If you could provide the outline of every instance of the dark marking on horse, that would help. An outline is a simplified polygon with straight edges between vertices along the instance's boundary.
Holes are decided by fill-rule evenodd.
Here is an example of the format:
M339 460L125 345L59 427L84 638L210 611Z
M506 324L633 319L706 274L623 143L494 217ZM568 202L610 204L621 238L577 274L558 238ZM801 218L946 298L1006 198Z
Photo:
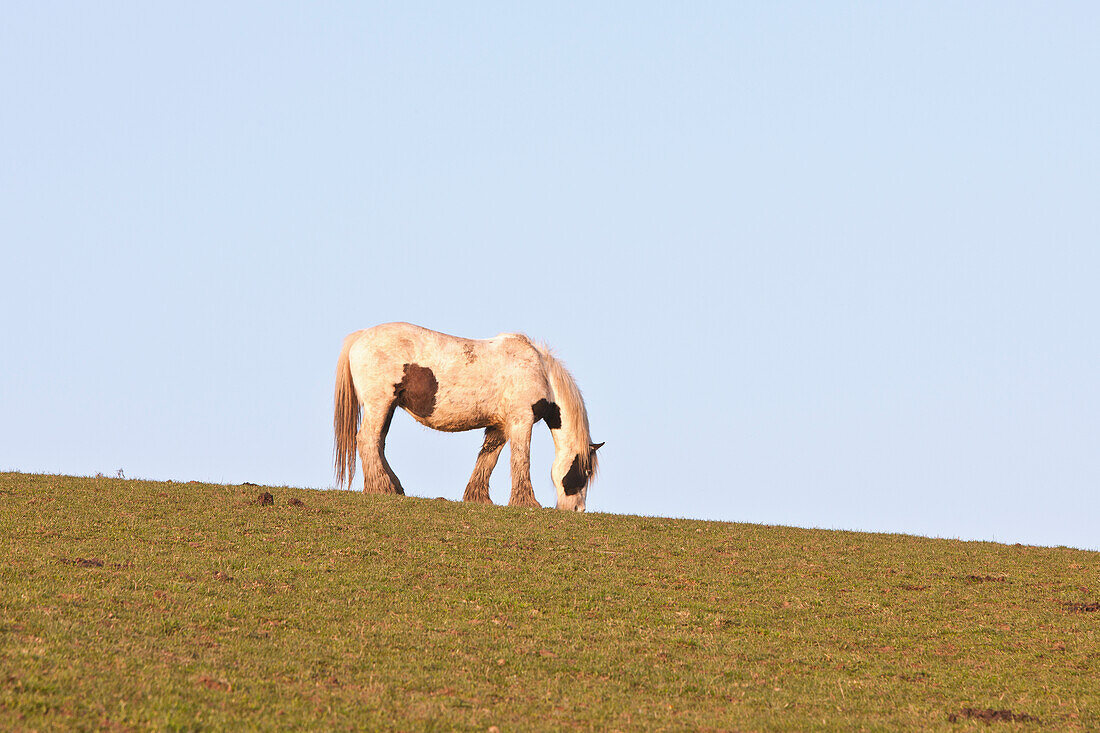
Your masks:
M555 403L542 398L532 405L535 422L545 419L547 426L552 429L560 429L561 425L560 407Z
M390 428L391 422L397 405L395 403L390 406L382 427L380 438L382 445L384 446L386 437Z
M479 452L479 456L494 453L506 443L506 439L503 433L498 429L490 427L486 429L483 445Z
M467 364L473 364L477 360L477 356L475 352L473 344L469 343L465 343L463 347L463 351Z
M567 496L577 495L587 482L587 478L581 468L580 461L580 455L575 457L568 472L563 478L562 484L564 492Z
M419 417L426 418L431 415L435 407L438 388L438 382L431 369L415 364L405 363L402 381L394 386L394 393L397 398L397 404Z

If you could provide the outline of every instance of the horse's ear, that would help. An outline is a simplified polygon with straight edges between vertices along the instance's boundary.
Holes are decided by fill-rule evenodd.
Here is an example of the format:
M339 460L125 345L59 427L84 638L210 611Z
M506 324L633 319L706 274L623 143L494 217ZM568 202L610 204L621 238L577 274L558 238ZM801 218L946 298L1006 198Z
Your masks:
M606 443L602 442L597 444L595 443L591 444L590 447L590 453L594 453L601 447Z

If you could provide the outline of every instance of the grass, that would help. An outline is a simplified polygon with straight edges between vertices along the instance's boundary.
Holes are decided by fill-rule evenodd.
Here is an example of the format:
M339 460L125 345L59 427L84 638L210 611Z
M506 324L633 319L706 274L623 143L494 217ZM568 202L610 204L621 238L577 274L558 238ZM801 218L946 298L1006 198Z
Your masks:
M1100 553L884 535L614 515L581 515L342 492L0 473L0 729L144 729L293 728L440 730L869 730L1100 729ZM275 496L271 507L254 501L265 489Z

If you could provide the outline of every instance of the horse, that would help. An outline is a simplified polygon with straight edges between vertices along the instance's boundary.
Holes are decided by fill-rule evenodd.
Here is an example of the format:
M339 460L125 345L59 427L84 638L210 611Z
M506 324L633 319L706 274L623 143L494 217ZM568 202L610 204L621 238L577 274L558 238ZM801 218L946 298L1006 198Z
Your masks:
M485 429L484 440L462 500L490 505L489 480L505 442L511 442L511 491L509 506L539 507L530 479L530 441L534 424L543 420L549 429L556 449L550 474L557 494L557 509L584 512L588 486L597 471L597 451L604 443L591 443L588 415L580 391L569 372L545 345L537 345L520 333L504 333L489 339L474 340L452 336L407 323L388 323L351 333L344 339L337 365L334 402L335 472L338 486L352 483L355 471L355 446L362 464L364 494L405 494L400 482L385 458L385 441L395 409L399 406L421 424L437 430L449 432Z

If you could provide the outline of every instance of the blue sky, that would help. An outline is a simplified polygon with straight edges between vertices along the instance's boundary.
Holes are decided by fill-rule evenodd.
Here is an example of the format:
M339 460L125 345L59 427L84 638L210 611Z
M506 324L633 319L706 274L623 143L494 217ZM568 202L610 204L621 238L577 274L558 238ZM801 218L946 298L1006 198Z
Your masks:
M1100 548L1100 344L1100 125L1098 7L1087 3L694 3L556 3L540 8L500 3L156 4L13 2L0 14L0 266L0 469L208 481L332 486L331 405L335 360L346 332L400 319L471 338L518 330L552 344L585 392L596 441L607 441L589 510ZM389 437L388 456L410 494L461 498L481 436L434 434L400 415ZM552 505L550 435L538 428L532 454L536 494ZM506 502L509 477L503 460L493 480L494 498Z

